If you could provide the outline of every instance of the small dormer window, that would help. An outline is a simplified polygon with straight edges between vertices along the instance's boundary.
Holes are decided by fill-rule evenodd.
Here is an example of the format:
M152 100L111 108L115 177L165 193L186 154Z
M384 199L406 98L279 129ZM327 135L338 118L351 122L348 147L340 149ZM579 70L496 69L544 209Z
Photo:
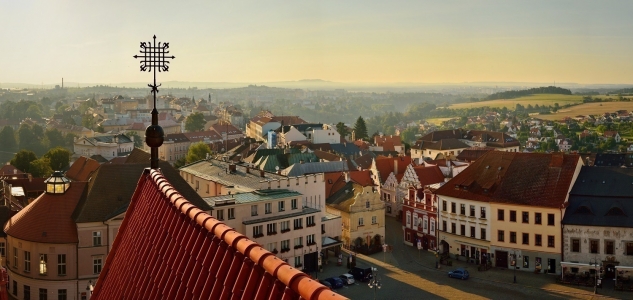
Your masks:
M49 178L45 180L46 188L46 192L53 194L63 194L70 186L70 180L63 176L60 171L55 171Z

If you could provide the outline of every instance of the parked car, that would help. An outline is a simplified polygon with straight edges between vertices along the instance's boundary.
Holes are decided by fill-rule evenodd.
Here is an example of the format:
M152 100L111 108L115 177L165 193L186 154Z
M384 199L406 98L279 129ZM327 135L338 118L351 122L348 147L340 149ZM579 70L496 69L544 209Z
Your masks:
M468 271L462 268L459 268L448 272L448 276L452 278L457 278L462 279L464 280L469 278L469 274Z
M344 283L344 284L349 285L354 284L355 282L353 275L347 273L339 276Z
M354 267L350 269L348 273L352 275L355 279L361 282L365 282L369 281L372 277L372 273L371 268L366 268Z
M332 285L327 281L323 280L319 280L319 284L320 283L325 286L329 288L331 291L332 289Z
M344 285L343 281L340 278L336 277L330 277L332 278L327 278L324 280L328 282L332 285L330 286L335 289L343 287Z

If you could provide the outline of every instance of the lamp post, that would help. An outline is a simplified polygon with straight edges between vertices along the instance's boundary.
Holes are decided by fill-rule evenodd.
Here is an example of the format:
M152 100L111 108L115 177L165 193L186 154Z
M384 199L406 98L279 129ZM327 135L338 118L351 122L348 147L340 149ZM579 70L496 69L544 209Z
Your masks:
M514 271L513 272L514 276L513 283L517 283L516 279L516 275L517 261L516 250L514 250L513 253L514 253L513 256L513 267Z
M369 287L374 289L374 300L376 299L376 290L381 288L381 283L378 277L377 272L377 268L372 267L372 278L369 282L368 285Z

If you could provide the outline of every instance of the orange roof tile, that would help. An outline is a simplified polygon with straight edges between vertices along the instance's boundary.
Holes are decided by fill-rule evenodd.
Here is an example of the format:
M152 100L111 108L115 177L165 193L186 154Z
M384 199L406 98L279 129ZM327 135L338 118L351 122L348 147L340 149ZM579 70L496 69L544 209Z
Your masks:
M53 194L45 193L43 194L11 218L4 227L5 232L10 236L18 239L40 243L51 243L56 244L77 243L78 241L76 225L71 216L77 204L84 195L84 193L87 182L72 182L68 190L63 194Z
M304 273L290 266L256 243L197 208L176 192L159 171L147 169L141 177L131 202L92 295L92 300L107 299L334 299L345 299L309 277Z
M66 172L65 176L70 179L74 181L87 181L94 172L99 168L100 164L95 160L82 156L76 160L70 167L68 171Z
M349 173L351 181L353 181L364 187L368 186L372 186L375 185L371 177L371 171L369 170L364 170L360 171L350 171ZM402 176L404 173L403 171Z
M425 186L443 182L445 178L440 168L436 165L434 166L427 166L429 167L421 166L417 166L413 167L414 170L420 182L421 186Z
M343 173L341 172L327 172L329 173L324 173L325 187L325 197L327 198L335 193L343 187L345 186L345 178Z
M388 177L391 172L394 172L397 177L400 174L404 174L406 167L412 163L411 156L384 157L380 156L375 158L376 166L380 176L381 183L383 183ZM395 169L397 165L397 170Z
M5 165L1 167L3 168L0 168L0 175L9 175L20 174L24 174L24 172L18 169L12 165L8 164Z

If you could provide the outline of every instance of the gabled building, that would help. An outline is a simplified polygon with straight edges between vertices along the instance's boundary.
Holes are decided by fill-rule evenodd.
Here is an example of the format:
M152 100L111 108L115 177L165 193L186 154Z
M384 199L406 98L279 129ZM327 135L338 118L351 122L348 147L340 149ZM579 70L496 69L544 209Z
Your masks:
M393 136L395 135L381 135L374 136L374 146L370 146L369 151L395 151L399 153L404 153L404 148L401 140L399 135Z
M377 187L382 200L387 204L391 203L391 205L386 205L386 209L390 215L400 215L400 212L392 205L403 199L397 197L403 195L402 193L398 194L397 192L401 178L403 177L407 167L412 163L411 157L405 156L389 157L377 156L372 162L370 169L374 183Z
M124 134L118 134L114 135L108 135L89 137L85 137L75 138L74 145L74 155L89 157L93 155L100 155L109 160L115 157L129 155L134 148L134 137L129 137Z
M440 232L438 237L441 251L462 257L476 263L488 261L498 267L507 268L515 265L520 270L543 270L544 272L560 274L561 270L559 266L562 250L561 222L569 194L583 164L578 155L548 154L533 154L492 151L477 160L469 167L437 190L439 205Z

